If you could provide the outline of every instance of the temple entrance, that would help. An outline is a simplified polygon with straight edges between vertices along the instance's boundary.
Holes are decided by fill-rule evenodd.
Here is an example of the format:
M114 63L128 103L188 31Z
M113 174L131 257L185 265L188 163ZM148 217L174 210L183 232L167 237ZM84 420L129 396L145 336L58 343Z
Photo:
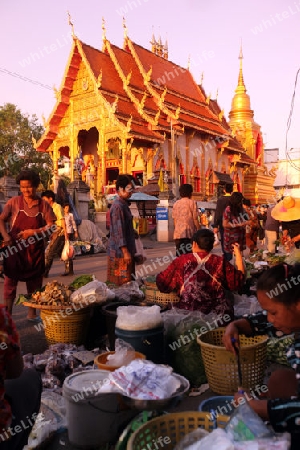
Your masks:
M116 191L115 186L117 178L119 174L119 169L117 168L107 168L106 171L106 184L107 185L103 186L103 192L106 194L114 194Z
M143 186L143 171L133 171L132 174L134 178L134 180L137 186Z

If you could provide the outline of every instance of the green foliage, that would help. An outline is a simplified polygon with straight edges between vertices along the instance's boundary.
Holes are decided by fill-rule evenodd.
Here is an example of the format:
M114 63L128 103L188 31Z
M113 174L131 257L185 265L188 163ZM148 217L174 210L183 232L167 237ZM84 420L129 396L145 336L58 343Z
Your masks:
M0 177L5 175L16 176L23 168L31 168L36 170L39 174L45 188L48 186L52 176L53 168L52 160L48 154L43 152L37 152L34 148L33 141L38 141L44 131L43 127L39 124L36 115L29 116L24 114L14 104L7 103L0 107Z
M92 281L94 280L93 275L85 274L86 275L81 275L74 279L70 286L71 287L75 289L78 289L83 286L87 284Z

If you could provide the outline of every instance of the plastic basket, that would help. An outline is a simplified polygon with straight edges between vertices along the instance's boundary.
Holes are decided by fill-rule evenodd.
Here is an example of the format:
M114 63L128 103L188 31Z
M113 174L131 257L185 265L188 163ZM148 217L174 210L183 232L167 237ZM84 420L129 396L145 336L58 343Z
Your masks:
M41 310L41 318L43 321L45 336L49 344L62 343L72 343L76 345L80 345L84 343L86 338L90 317L90 308L85 308L80 310L76 311L70 309L71 314L67 315L67 310L56 311L46 310Z
M147 302L149 302L161 305L171 305L171 304L179 302L180 300L179 296L175 293L163 293L161 292L157 289L146 287L145 292L145 298Z
M162 445L158 442L163 442L163 450L172 450L177 443L187 434L198 428L204 429L208 431L212 431L214 427L225 428L226 424L229 420L229 416L219 415L212 421L210 413L204 412L185 411L187 412L170 413L153 419L144 424L133 433L128 441L127 450L139 450L157 448L162 448Z
M223 395L232 395L238 390L239 384L237 360L234 354L226 350L222 342L225 328L218 328L198 337L196 341L200 344L205 371L210 389L216 393ZM248 389L254 389L262 384L264 376L266 364L267 346L268 336L264 336L247 337L240 334L240 358L243 388Z

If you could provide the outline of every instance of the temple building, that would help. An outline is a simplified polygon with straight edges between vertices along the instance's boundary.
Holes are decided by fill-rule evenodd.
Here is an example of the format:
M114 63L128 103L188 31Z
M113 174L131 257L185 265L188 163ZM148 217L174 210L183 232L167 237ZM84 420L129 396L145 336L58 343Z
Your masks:
M69 160L71 182L80 176L90 187L92 195L96 200L112 192L116 178L121 173L131 173L140 186L155 185L158 192L158 180L163 171L164 187L177 197L179 184L192 183L194 190L194 199L199 200L215 200L221 188L226 182L233 182L236 189L253 199L261 201L264 194L260 195L260 169L263 156L258 160L256 141L261 134L254 121L240 68L239 84L233 101L229 125L217 101L206 95L202 84L197 84L189 70L179 66L168 59L168 45L152 37L150 51L133 42L128 36L125 23L123 48L117 47L107 39L105 25L103 21L102 50L96 49L84 43L76 37L72 26L73 44L60 89L56 91L56 103L50 116L45 124L45 132L35 146L36 150L50 153L54 166L54 178L58 177L60 163L64 158ZM247 134L249 122L252 138L242 138L239 128L245 125Z
M245 175L244 180L243 193L245 197L249 199L255 204L273 201L276 195L273 185L276 175L274 166L269 172L264 162L264 146L261 128L254 120L254 113L250 105L250 98L248 94L244 83L242 62L243 58L242 50L241 48L239 57L240 61L238 84L232 101L231 110L229 114L229 124L232 130L232 133L241 144L251 159L255 161L255 164L251 164Z

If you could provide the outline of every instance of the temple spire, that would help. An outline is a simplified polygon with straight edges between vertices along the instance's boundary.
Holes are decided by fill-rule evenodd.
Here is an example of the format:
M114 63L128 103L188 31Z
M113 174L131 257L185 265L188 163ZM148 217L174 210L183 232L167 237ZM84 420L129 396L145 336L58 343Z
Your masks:
M68 23L71 27L72 32L71 33L74 40L76 37L74 30L74 25L72 21L71 16L69 11L67 11L68 17Z
M242 43L241 43L239 55L240 65L239 69L238 86L242 86L244 89L245 87L243 76L243 56L242 47ZM246 89L245 90L246 92Z
M127 29L125 17L123 17L123 21L124 37L125 42L126 40L126 39L128 35L128 31Z
M102 16L102 38L103 44L106 40L106 29L105 24L105 20Z

